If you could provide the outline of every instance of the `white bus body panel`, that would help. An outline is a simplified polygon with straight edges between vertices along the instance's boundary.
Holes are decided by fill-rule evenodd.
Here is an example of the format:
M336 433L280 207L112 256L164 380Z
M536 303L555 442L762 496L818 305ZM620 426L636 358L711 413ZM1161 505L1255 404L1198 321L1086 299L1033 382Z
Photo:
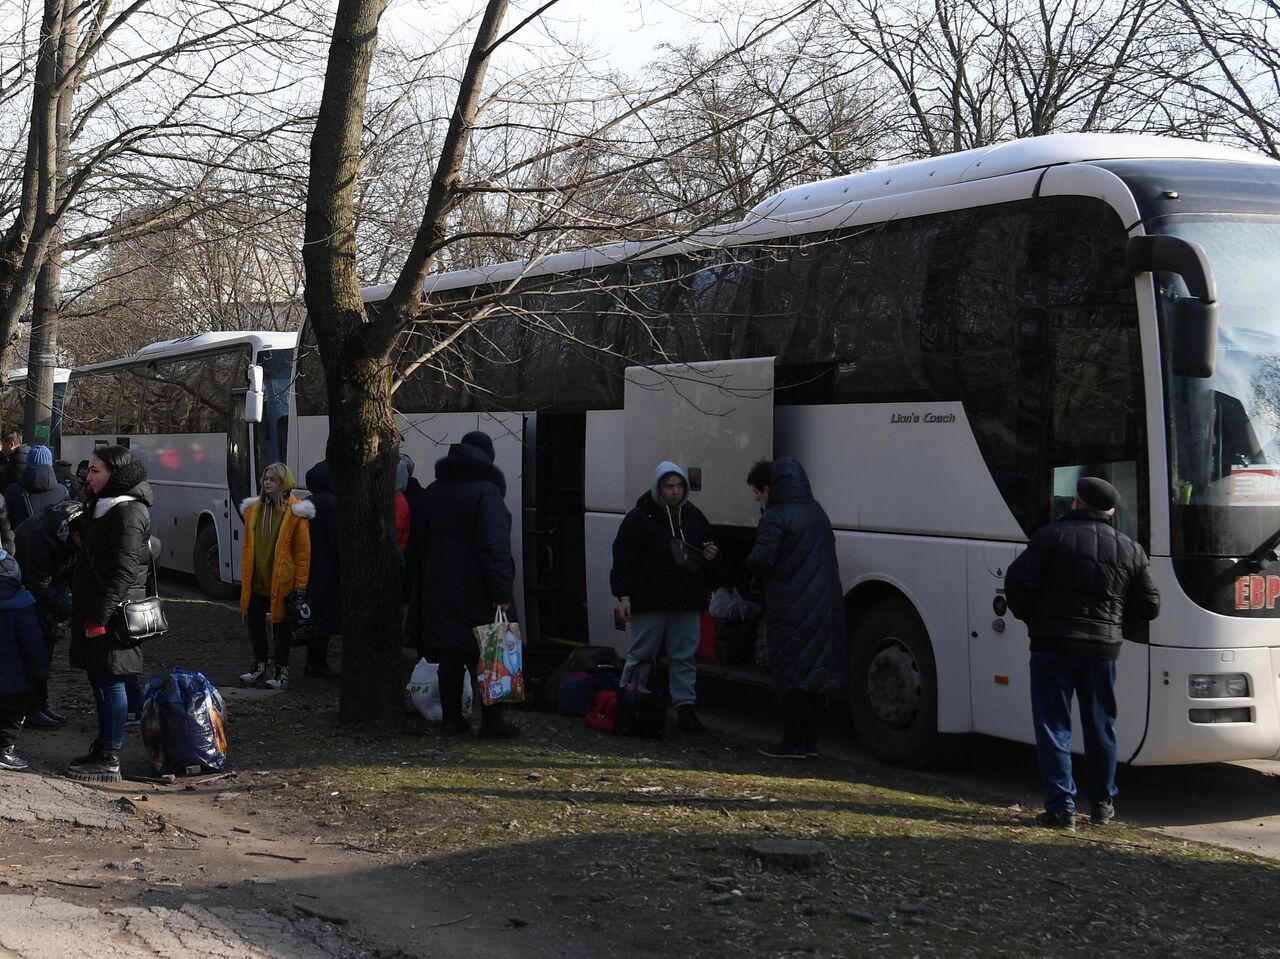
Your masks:
M64 436L63 457L73 463L89 458L95 448L124 441L134 456L144 466L155 497L155 503L150 509L152 532L161 542L160 567L193 573L194 548L200 517L206 513L214 518L224 561L222 572L224 581L230 581L234 572L226 563L228 555L226 548L232 538L228 514L235 515L227 497L226 433L162 434L131 436ZM195 482L188 476L220 477L221 482Z
M755 527L760 511L744 481L754 462L770 457L773 446L774 410L774 357L747 359L627 368L625 390L625 488L628 508L650 489L657 463L668 459L685 468L690 478L690 499L713 525Z
M623 410L587 411L585 419L585 468L584 489L585 509L589 512L626 512L631 507L626 498L626 470L625 466L626 434L625 428L626 416ZM588 550L587 556L597 555Z
M624 517L622 513L587 512L585 516L586 584L588 604L588 635L590 644L611 646L624 656L630 640L628 631L616 629L613 615L616 604L610 585L610 572L612 565L612 545Z

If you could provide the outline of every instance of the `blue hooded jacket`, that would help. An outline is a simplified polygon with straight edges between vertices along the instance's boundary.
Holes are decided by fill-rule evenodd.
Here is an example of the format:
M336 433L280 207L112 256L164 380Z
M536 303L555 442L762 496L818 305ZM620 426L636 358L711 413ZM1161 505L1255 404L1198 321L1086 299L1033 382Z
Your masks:
M47 648L36 616L34 598L22 585L18 565L8 554L0 549L0 695L16 695L29 691L37 680L47 680L49 674Z

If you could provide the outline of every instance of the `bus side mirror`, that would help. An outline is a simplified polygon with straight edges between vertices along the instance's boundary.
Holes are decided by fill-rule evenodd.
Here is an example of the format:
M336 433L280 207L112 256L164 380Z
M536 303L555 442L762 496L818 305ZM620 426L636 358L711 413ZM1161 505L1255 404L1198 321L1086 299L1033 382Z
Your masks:
M1182 277L1190 296L1177 301L1170 323L1172 369L1175 375L1202 378L1212 377L1214 369L1217 329L1216 285L1204 250L1199 244L1171 235L1130 236L1126 251L1127 266L1131 273L1150 272L1170 272Z
M263 368L259 365L249 365L247 369L247 384L249 392L255 392L260 394L263 392L264 376Z
M1217 304L1190 297L1178 300L1175 306L1172 345L1172 367L1174 375L1207 379L1213 375L1217 340Z
M264 415L264 397L263 392L250 390L245 394L244 419L246 423L261 423Z

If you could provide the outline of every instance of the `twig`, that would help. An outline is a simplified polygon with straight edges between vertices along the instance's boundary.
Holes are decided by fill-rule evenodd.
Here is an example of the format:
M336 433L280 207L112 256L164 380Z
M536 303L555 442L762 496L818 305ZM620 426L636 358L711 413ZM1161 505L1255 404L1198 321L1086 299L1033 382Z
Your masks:
M270 858L289 861L296 863L306 861L306 857L300 857L256 851L249 851L245 855Z
M300 904L295 903L293 908L304 915L337 925L341 926L348 924L348 919L344 917L329 915Z
M62 886L87 889L101 889L104 887L99 884L92 884L54 879L46 879L47 882Z
M456 924L466 920L472 917L472 914L467 914L454 920L450 920L429 925L425 928L438 928Z
M210 838L209 834L184 826L174 826L179 831L191 834L203 838Z
M1083 894L1090 894L1094 891L1068 882L1051 877L1044 877L1047 881L1064 887Z

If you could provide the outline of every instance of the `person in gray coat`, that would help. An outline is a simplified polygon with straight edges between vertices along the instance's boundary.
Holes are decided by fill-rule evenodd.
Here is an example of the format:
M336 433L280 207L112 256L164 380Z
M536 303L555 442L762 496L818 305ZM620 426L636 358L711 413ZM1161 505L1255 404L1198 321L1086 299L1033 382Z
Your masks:
M846 681L847 640L845 612L833 531L826 513L813 497L805 471L796 459L784 456L774 463L763 461L754 466L747 479L763 509L754 546L747 559L749 570L763 578L765 593L766 641L769 666L784 713L782 740L759 750L765 756L797 759L817 755L817 741L828 694L843 688Z

